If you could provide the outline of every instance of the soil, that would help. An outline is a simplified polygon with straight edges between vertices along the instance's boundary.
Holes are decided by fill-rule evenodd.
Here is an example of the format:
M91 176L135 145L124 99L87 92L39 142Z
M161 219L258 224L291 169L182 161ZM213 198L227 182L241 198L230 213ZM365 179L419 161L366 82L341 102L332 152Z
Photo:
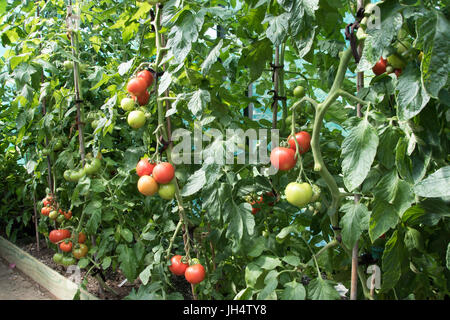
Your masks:
M133 289L138 290L141 281L137 280L131 284L127 282L123 283L126 279L119 269L114 271L114 272L109 269L103 272L103 280L108 287L118 293L116 295L102 287L96 277L92 272L86 277L87 270L83 269L81 271L81 280L85 283L87 291L100 299L107 300L120 300L127 296ZM45 242L43 239L40 243L40 249L38 253L36 243L24 244L17 244L20 248L65 277L70 277L72 273L66 273L66 267L56 264L52 259L55 252L51 249L47 247ZM102 278L100 274L97 275Z
M14 267L14 265L10 265L6 260L0 258L0 300L57 300L52 294Z

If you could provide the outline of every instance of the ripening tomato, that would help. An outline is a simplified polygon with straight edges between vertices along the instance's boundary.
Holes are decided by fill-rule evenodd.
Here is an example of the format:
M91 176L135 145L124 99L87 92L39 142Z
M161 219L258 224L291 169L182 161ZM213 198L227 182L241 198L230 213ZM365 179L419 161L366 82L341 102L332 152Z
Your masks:
M59 246L62 251L65 252L71 252L72 250L72 242L70 241L66 242L61 242Z
M86 235L82 232L79 232L78 239L78 243L85 243L86 239Z
M150 99L150 95L148 91L146 90L139 96L133 96L133 100L136 101L137 99L137 101L140 106L144 106L144 105L148 104L148 103Z
M145 79L140 77L138 78L134 78L129 81L127 85L127 90L131 95L136 96L141 96L147 88L147 83Z
M170 182L174 177L175 173L175 170L171 163L165 162L161 162L154 167L153 172L152 174L157 183L166 184Z
M283 147L276 147L278 148L274 148L271 152L270 159L272 165L276 168L280 170L285 171L292 169L295 165L296 163L295 152L291 149Z
M181 261L182 257L181 255L175 255L170 259L171 265L169 266L169 270L174 274L178 276L180 276L184 274L186 269L190 266L189 265Z
M138 188L139 192L147 196L151 196L155 194L158 190L159 187L158 184L154 178L155 177L147 176L149 175L145 175L141 177L140 177L138 181Z
M299 153L302 154L306 153L310 148L310 145L311 137L309 133L305 131L300 131L295 134L295 137L298 143L299 147ZM294 150L295 153L296 149L296 146L295 141L293 137L289 136L288 138L288 142L290 146L290 149Z
M46 207L48 206L44 207L41 210L41 214L45 216L49 216L49 214L52 210L52 208L50 207Z
M85 256L88 252L88 247L84 244L78 244L72 251L73 256L78 260Z
M141 70L137 75L138 78L141 78L145 79L148 88L149 87L152 85L153 81L153 77L152 73L148 70Z
M154 163L150 163L148 160L148 158L144 158L139 161L136 167L136 172L139 177L140 177L144 175L151 175L156 164Z
M380 57L380 60L374 65L372 69L375 75L380 75L386 72L387 60L382 57Z
M200 264L195 264L190 266L186 269L184 274L187 281L192 284L197 284L203 281L205 277L205 271L204 267Z
M72 217L72 213L70 209L68 212L63 212L63 214L66 220L68 220Z
M397 78L401 75L402 71L402 69L396 69L394 70L396 77L397 75Z

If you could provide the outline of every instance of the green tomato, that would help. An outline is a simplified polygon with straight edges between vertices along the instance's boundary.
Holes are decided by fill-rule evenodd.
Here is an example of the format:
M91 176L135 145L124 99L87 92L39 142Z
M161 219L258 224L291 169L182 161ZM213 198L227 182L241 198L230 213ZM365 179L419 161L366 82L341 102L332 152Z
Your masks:
M55 253L53 256L53 261L57 264L61 264L63 259L63 254L59 253Z
M93 120L91 123L92 128L95 129L96 129L99 123L99 120Z
M97 173L101 166L101 162L100 159L96 158L95 157L92 161L92 162L86 164L84 169L86 174L91 175Z
M51 150L47 148L44 148L42 151L42 155L45 156L49 156L51 152Z
M67 61L64 61L63 65L65 70L67 70L67 71L73 68L73 61L65 60Z
M84 168L82 168L77 171L72 171L70 175L70 181L75 182L79 181L82 178L86 175Z
M137 129L143 127L146 121L145 113L143 111L139 110L135 110L130 112L127 119L128 123L133 129Z
M60 214L56 219L56 221L60 224L65 221L65 219L64 215Z
M130 111L134 110L135 105L135 101L131 98L126 97L121 100L121 104L120 105L122 109L126 111Z
M53 148L54 151L60 151L63 147L63 143L61 139L58 139L55 144Z
M293 91L294 97L299 98L303 98L305 95L305 88L302 86L297 86Z
M404 69L404 68L406 65L405 61L398 55L397 54L393 54L387 57L387 63L395 69Z
M291 204L300 208L304 206L309 203L313 195L311 186L307 183L302 183L292 182L287 185L285 190L286 200Z
M57 219L59 215L59 213L55 210L51 211L49 214L49 218L53 220Z
M63 176L66 181L71 181L71 170L65 170Z
M74 257L66 256L64 258L63 256L61 263L63 264L61 265L68 266L77 264L77 262L75 258Z
M175 194L175 186L173 183L169 183L167 184L160 184L159 187L158 193L160 197L166 200L172 200Z

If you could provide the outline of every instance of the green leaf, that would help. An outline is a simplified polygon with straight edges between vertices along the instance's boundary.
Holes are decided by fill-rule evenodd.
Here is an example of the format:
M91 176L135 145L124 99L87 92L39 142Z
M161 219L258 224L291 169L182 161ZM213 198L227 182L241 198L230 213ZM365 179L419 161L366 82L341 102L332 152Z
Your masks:
M184 10L178 18L175 25L170 28L170 32L168 36L168 41L166 46L169 48L174 57L172 61L173 64L178 64L184 61L184 60L189 53L191 49L193 42L196 42L200 31L203 25L204 19L204 15L195 13L190 10Z
M78 267L84 269L82 268L86 268L87 267L89 263L89 259L85 258L81 258L78 262Z
M294 280L285 284L285 288L280 298L282 300L305 300L306 296L306 291L303 285Z
M246 266L245 271L245 281L247 286L253 288L254 288L259 278L263 272L263 269L255 263L251 262Z
M233 300L249 300L251 299L253 295L253 289L248 287L244 289L237 293Z
M280 15L276 16L267 16L262 23L270 23L266 31L266 35L276 47L283 43L287 35L289 24L289 20L290 14L286 12Z
M262 268L268 270L272 270L276 268L277 267L281 266L281 261L276 257L266 256L262 256L254 262Z
M169 87L173 80L171 73L166 71L161 78L159 83L158 92L160 96L164 94L165 92Z
M146 285L148 282L150 278L152 269L153 269L153 264L149 265L139 274L140 281L141 280L143 285Z
M388 171L390 172L384 174L375 187L373 191L376 198L387 202L392 204L395 198L398 186L399 180L396 169Z
M287 255L282 258L282 261L286 262L286 263L295 267L299 266L301 263L300 258L297 256L291 255Z
M122 76L129 72L130 69L133 65L135 58L133 58L129 60L129 61L121 63L118 68L118 72L120 76Z
M209 92L206 90L200 89L195 92L194 93L192 97L188 103L188 108L193 114L197 116L201 114L201 113L207 106L211 101L211 97Z
M357 126L352 128L348 136L344 140L342 146L342 167L344 178L344 183L348 190L352 191L360 185L364 180L369 172L377 150L379 139L376 131L368 121L364 118Z
M203 62L201 66L201 71L203 75L209 74L208 73L211 67L217 60L220 55L221 50L223 45L223 39L221 39L217 45L212 49L206 58Z
M126 228L122 228L120 231L120 233L123 239L129 243L131 243L133 240L133 236L132 232L128 229Z
M392 235L390 239L386 243L382 258L382 265L383 275L382 287L381 289L385 292L390 289L394 287L400 278L401 274L402 261L406 254L404 244L402 240L399 236L397 229Z
M401 134L398 127L389 126L380 136L380 140L378 148L377 156L379 160L387 169L391 169L395 163L395 154L393 151L396 147L399 138Z
M448 31L450 28L450 23L446 17L440 12L431 10L428 14L418 19L416 28L418 36L417 40L423 48L424 56L421 63L422 79L425 88L430 96L437 98L441 89L448 83L448 71L450 68L450 61L449 57L450 47L450 36Z
M120 268L129 282L133 282L136 278L136 267L138 266L135 255L134 250L125 245L122 244L117 247L117 251L119 252L118 260L120 264Z
M227 237L233 237L236 241L240 242L244 235L245 234L252 235L254 231L255 222L254 217L251 213L251 205L248 203L242 203L238 205L235 204L234 201L227 201L225 211L228 211L228 218L229 224L226 232Z
M441 168L414 186L414 192L418 195L424 197L446 197L450 196L450 165L445 167Z
M402 71L402 75L398 80L398 84L396 90L396 99L398 104L397 113L400 120L408 120L419 114L429 101L430 97L423 88L420 76L420 70L412 63L407 65L406 69Z
M102 269L105 270L109 268L111 264L112 260L111 257L105 257L103 260L102 265Z
M406 248L409 250L417 249L417 250L421 251L424 249L423 246L423 241L421 235L419 231L413 228L407 227L407 230L405 234L404 241Z
M325 280L321 278L314 278L308 285L308 298L314 300L340 300L340 295L338 291L334 288L335 282L329 280Z
M369 226L369 222L370 214L367 208L364 204L360 203L346 203L340 208L346 214L341 218L342 234L342 240L345 245L349 248L353 248L356 242L360 237L363 231L368 230Z
M204 169L202 168L201 168L195 172L194 173L194 174L189 177L188 181L184 187L183 188L181 194L183 196L189 196L194 194L198 191L202 189L206 182L206 178Z
M256 41L251 44L243 49L241 58L239 62L239 65L249 68L249 83L253 82L258 79L261 75L263 71L266 66L267 62L272 60L273 49L271 41L267 38Z
M278 281L277 276L278 278L278 272L274 270L271 270L266 276L264 280L265 287L264 287L262 291L261 290L256 299L261 300L269 299L271 298L273 293L277 287L278 285Z

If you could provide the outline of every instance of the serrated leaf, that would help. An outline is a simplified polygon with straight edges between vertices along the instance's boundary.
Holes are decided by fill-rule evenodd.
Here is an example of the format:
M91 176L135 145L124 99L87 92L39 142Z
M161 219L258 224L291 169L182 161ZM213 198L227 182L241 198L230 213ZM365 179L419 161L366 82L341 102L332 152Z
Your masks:
M308 285L308 298L314 300L340 300L340 295L338 291L334 287L336 283L330 280L325 280L321 278L314 278Z
M217 45L212 49L206 58L203 62L201 66L201 71L203 75L206 75L209 71L211 67L217 60L220 55L220 52L222 48L223 44L223 39L221 39Z
M399 238L397 229L392 235L390 239L386 243L382 258L382 267L383 273L382 290L386 291L394 287L400 278L401 274L401 267L403 259L406 253L404 245L402 239Z
M368 121L364 118L357 126L352 128L348 136L344 140L342 146L342 169L344 177L344 183L348 190L352 191L359 186L364 180L369 172L377 151L379 139L376 131Z
M340 208L346 214L341 218L342 234L342 240L345 245L349 248L353 248L356 242L360 237L363 231L368 230L369 226L370 213L365 205L361 203L346 203Z
M441 168L429 176L425 179L421 181L414 186L414 192L418 195L424 197L446 197L450 196L450 165L445 167Z
M282 300L305 300L306 296L306 290L304 286L300 283L299 283L294 280L285 284L285 288L280 298Z
M209 91L201 89L200 89L196 91L195 91L190 100L188 104L188 108L193 114L197 116L206 108L207 104L211 102L211 97Z
M183 186L182 193L181 191L182 196L189 196L194 194L198 191L202 189L206 182L206 177L205 172L203 168L198 169L194 174L189 177L188 181L184 187Z

